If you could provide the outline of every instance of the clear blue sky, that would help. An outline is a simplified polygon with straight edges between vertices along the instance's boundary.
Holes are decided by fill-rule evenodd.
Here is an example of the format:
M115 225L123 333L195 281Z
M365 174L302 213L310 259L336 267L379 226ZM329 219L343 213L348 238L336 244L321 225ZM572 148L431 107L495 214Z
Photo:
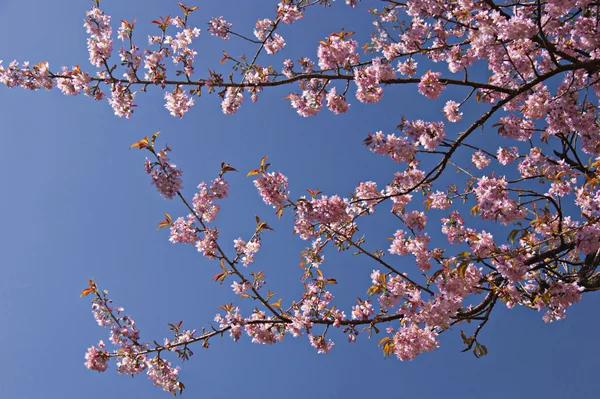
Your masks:
M382 186L399 167L387 159L370 153L361 143L368 132L391 132L401 117L437 119L439 106L417 95L414 87L388 88L380 105L364 106L351 97L351 113L337 117L325 110L316 118L300 118L282 98L296 87L268 91L253 105L248 98L236 116L222 115L217 96L203 96L183 120L172 118L163 107L162 93L155 89L138 97L136 111L130 120L116 118L107 103L53 92L34 93L0 87L2 157L3 161L0 238L2 245L0 284L1 323L0 398L91 398L122 397L166 398L170 395L153 386L143 374L134 379L117 374L113 363L104 375L83 367L85 349L100 339L108 341L108 332L95 324L88 301L78 296L91 277L138 323L144 341L161 340L169 334L167 324L181 320L190 329L209 325L220 305L236 299L229 288L220 289L211 279L219 264L205 260L191 247L169 244L166 230L155 231L164 211L175 217L186 214L179 203L162 200L143 171L144 153L127 150L131 143L160 129L160 142L173 146L173 161L184 170L184 192L191 197L198 182L215 178L222 160L244 172L257 167L262 155L289 177L292 198L305 194L306 187L347 196L359 181L374 180ZM458 329L442 334L440 349L405 363L382 357L376 341L361 333L356 344L349 344L341 334L333 334L337 346L326 357L311 348L305 336L272 346L254 345L245 335L239 343L214 338L208 351L198 347L193 358L182 366L181 379L186 385L185 398L305 398L342 398L365 397L394 398L533 398L596 397L597 341L599 295L589 295L568 311L566 321L544 324L539 313L499 306L480 337L491 353L481 360L463 353ZM0 57L7 65L11 60L49 61L53 70L78 64L90 72L82 17L92 1L0 0ZM291 235L291 214L278 223L271 208L263 205L248 177L241 173L228 175L232 190L217 220L222 244L253 233L255 213L270 223L277 231L266 234L254 268L264 269L271 289L283 295L288 304L300 291L299 252L304 244ZM211 17L221 15L248 34L257 18L272 17L276 2L265 0L223 2L203 0L191 20L203 30L197 45L198 72L216 68L222 48L234 55L241 55L242 43L209 37L205 23ZM308 17L281 31L289 44L282 56L296 59L305 54L316 60L317 41L342 28L356 30L364 39L372 30L366 11L373 3L366 1L353 11L339 0L332 10L314 9ZM374 265L358 256L328 254L327 273L341 283L333 291L348 315L351 301L366 292ZM145 42L150 20L179 10L175 1L106 1L102 6L113 18L115 33L118 19L139 20L137 38ZM362 226L373 248L386 249L396 228L384 210ZM415 273L410 257L394 259L398 266ZM488 128L476 140L487 140Z

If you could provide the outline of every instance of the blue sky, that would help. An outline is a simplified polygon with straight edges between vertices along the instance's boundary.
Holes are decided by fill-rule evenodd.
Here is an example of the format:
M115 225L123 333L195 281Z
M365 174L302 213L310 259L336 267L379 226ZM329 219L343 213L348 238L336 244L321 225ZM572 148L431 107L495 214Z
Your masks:
M191 247L169 244L166 230L155 231L165 211L175 217L186 214L180 203L162 200L143 171L144 153L127 149L131 143L160 129L159 143L173 146L172 161L184 169L184 193L191 198L197 184L215 177L223 160L243 172L256 168L265 154L273 165L289 177L292 198L305 194L305 188L318 188L327 194L348 195L359 181L372 180L383 185L400 166L370 152L361 144L367 133L381 130L390 134L403 116L437 120L441 102L454 97L449 93L437 104L418 95L414 87L389 87L381 103L366 107L351 97L351 112L337 117L325 110L315 118L300 118L282 98L297 87L266 91L255 105L247 99L236 116L222 115L217 96L203 96L182 120L171 117L163 106L162 93L154 89L137 97L138 107L130 120L116 118L107 103L79 97L63 97L58 91L34 93L0 87L3 191L0 197L2 256L0 280L0 303L3 309L0 367L0 398L103 398L113 395L150 398L169 397L141 375L133 379L116 373L114 364L102 375L83 367L85 349L100 339L107 341L108 332L95 324L88 301L78 296L91 277L138 323L144 341L161 340L168 335L168 324L182 320L188 328L208 327L220 305L236 299L230 289L211 282L219 264L205 260ZM382 357L376 341L361 333L356 344L348 344L342 334L333 334L337 346L327 356L315 353L305 336L272 346L254 345L245 336L236 344L228 338L212 340L210 350L197 348L191 360L182 366L181 378L187 387L183 397L224 398L236 397L341 398L367 396L386 398L420 398L594 397L599 296L589 295L567 312L567 320L546 325L537 312L498 306L480 338L491 352L482 360L461 352L460 328L442 334L440 349L405 363ZM0 4L1 59L7 64L12 60L49 61L52 69L78 64L89 71L83 16L91 1L3 0ZM278 223L271 208L261 203L250 178L241 173L227 175L231 189L215 224L221 231L221 241L233 251L232 239L252 235L256 214L277 230L266 234L254 268L264 270L270 287L289 303L301 292L299 255L304 243L291 235L292 219L289 213ZM354 30L364 39L371 31L367 1L354 11L339 1L332 10L315 9L304 19L281 31L288 44L282 56L264 60L279 66L282 58L316 57L317 41L342 28ZM231 54L255 53L237 41L224 42L207 34L204 23L211 17L221 15L248 34L256 19L273 16L275 1L231 2L225 7L217 1L204 0L190 20L203 30L197 43L197 71L216 69L223 48ZM341 283L333 291L348 315L353 298L365 295L374 265L362 258L330 253L324 270ZM104 1L103 8L116 20L138 18L137 40L147 37L150 19L179 11L174 0L126 2ZM384 209L361 225L372 248L386 249L397 226ZM394 258L398 266L416 274L412 258ZM485 129L474 140L483 141L495 130Z

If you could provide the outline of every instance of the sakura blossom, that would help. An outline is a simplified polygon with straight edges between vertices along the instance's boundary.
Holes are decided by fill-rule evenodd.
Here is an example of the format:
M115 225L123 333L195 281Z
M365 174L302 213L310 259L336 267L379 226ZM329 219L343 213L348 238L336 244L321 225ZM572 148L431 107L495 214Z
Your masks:
M228 294L213 322L190 330L179 322L169 323L169 337L145 341L136 322L91 281L81 296L90 298L94 321L107 329L108 339L86 349L84 367L103 373L114 360L117 373L135 375L145 372L155 386L174 394L181 391L179 360L188 360L194 344L207 348L213 337L224 336L268 346L300 335L320 354L327 354L342 339L354 342L376 333L382 353L406 361L438 348L440 335L459 332L465 349L480 357L487 353L480 331L493 316L497 303L539 311L538 317L548 323L564 319L568 310L590 292L600 290L600 125L598 115L600 88L600 41L598 4L587 0L532 2L483 1L385 1L376 8L346 0L345 4L369 15L368 24L332 28L304 48L297 44L302 35L290 33L309 23L319 4L330 6L318 12L324 22L332 2L282 0L235 27L222 16L204 19L210 34L226 41L214 60L204 46L193 45L200 36L195 8L180 3L178 14L153 20L151 34L140 39L138 24L122 20L116 32L123 45L113 59L112 17L95 0L83 19L90 66L52 67L45 61L0 63L0 82L8 88L58 90L65 95L106 99L116 117L133 118L138 101L149 92L161 91L162 103L172 117L181 118L198 102L217 94L223 115L237 114L246 94L254 103L279 89L289 105L277 111L295 117L316 117L325 106L331 112L308 121L325 128L318 134L337 135L329 121L347 121L352 112L366 112L370 126L360 133L366 150L360 178L342 180L355 159L338 148L328 152L345 161L333 167L319 151L302 153L303 161L333 175L341 189L299 187L301 193L293 198L288 177L265 164L226 181L224 175L245 167L222 162L220 172L210 180L199 177L192 192L183 191L183 176L168 145L159 150L156 134L132 145L148 153L144 168L160 197L174 199L158 227L170 243L193 244L209 274ZM246 184L269 209L246 222L226 223L228 195L238 195ZM270 231L300 240L299 263L269 262L268 246L276 242ZM344 252L367 264L357 271L357 302L344 303L347 284ZM270 279L274 268L297 273L298 290L274 289ZM356 126L350 126L341 140L355 140ZM401 106L407 100L428 105L421 108ZM186 265L176 265L177 276L186 276ZM182 210L176 218L166 214L178 205ZM321 140L313 138L312 148L323 149ZM203 164L195 173L199 176L211 167ZM381 115L376 107L390 107ZM275 125L272 113L264 118ZM350 106L351 95L360 102Z

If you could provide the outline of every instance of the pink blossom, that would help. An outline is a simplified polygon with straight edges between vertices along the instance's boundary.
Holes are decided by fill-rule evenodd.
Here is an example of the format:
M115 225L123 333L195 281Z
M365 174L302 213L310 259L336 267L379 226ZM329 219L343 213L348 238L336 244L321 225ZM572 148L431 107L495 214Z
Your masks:
M224 40L229 40L229 32L232 24L224 20L222 16L216 17L209 20L208 25L208 30L210 34L218 37Z
M98 344L98 349L93 346L89 348L85 355L86 360L85 365L88 369L93 370L100 372L106 371L108 364L109 356L108 351L104 350L105 344L101 339Z
M492 234L488 233L484 230L482 230L481 233L476 234L475 237L469 240L469 244L474 253L480 258L484 258L490 255L496 248L496 246Z
M393 338L394 346L394 352L400 361L413 360L416 356L425 351L431 351L437 348L438 344L436 341L437 333L436 333L430 329L422 329L412 323L409 327L404 327L400 328Z
M447 101L445 107L444 105L443 111L446 117L449 122L457 122L461 120L462 118L463 113L461 111L459 114L459 104L452 100L448 101Z
M327 39L326 43L322 42L318 48L319 67L324 70L327 69L334 69L340 67L338 66L345 67L358 63L360 57L355 53L358 43L352 39L346 39L337 35L330 35Z
M251 288L251 284L247 281L240 284L238 282L234 282L231 286L233 290L234 294L241 295L247 292Z
M600 249L600 225L595 224L585 226L577 232L576 238L577 242L577 250L586 254L590 254L594 253Z
M287 59L283 61L284 66L282 70L282 74L286 76L288 78L290 78L294 76L293 67L294 69L294 62L289 59Z
M254 256L260 248L260 241L255 238L247 243L243 241L240 236L240 238L234 240L234 247L238 255L243 255L241 259L243 265L247 266L254 261Z
M415 75L417 66L418 66L418 63L413 60L415 59L410 58L404 62L398 62L397 69L398 72L411 78Z
M242 333L242 328L246 323L241 315L238 307L236 307L231 310L223 317L217 314L214 319L214 321L220 323L219 328L223 328L230 327L229 333L232 338L236 343L240 338Z
M267 318L264 312L262 311L255 310L250 317L246 319L245 331L252 339L252 343L269 344L274 344L281 338L274 323L254 324L247 323L248 321L261 320L266 320Z
M277 5L277 12L283 23L290 24L300 19L304 16L302 12L296 5L288 4L282 2Z
M166 57L170 56L171 52L168 48L163 48L158 51L153 52L153 51L146 50L146 55L144 61L144 67L147 71L144 76L146 80L150 80L156 83L160 82L166 79L165 72L166 72L166 68L163 61Z
M410 229L415 229L418 231L422 231L425 227L427 223L427 219L426 215L422 212L416 211L409 211L404 217L405 222L406 226Z
M136 375L140 373L146 369L146 356L135 353L133 349L125 348L124 353L126 354L122 357L120 357L117 363L117 369L118 373L123 374L128 374L132 376Z
M278 34L274 33L271 37L267 39L264 45L265 50L269 54L275 54L284 48L285 44L286 44L284 38Z
M177 33L175 38L168 36L165 40L165 44L169 44L171 46L173 63L177 64L182 63L183 65L183 71L178 71L178 73L183 72L187 77L191 76L194 71L193 63L197 52L189 47L194 39L198 37L201 31L197 28L188 27Z
M258 20L255 27L254 32L254 34L257 39L262 41L266 39L267 35L267 32L271 29L272 25L273 25L271 20L269 19L264 19L262 20Z
M133 112L133 107L136 107L133 103L136 93L131 91L128 86L123 86L120 82L112 85L111 96L108 101L113 109L116 116L129 118Z
M102 67L104 63L110 56L112 52L112 29L110 25L111 17L106 15L98 7L94 7L86 13L87 19L83 22L87 32L90 36L87 40L89 59L92 65L98 67Z
M239 108L244 99L242 90L235 88L229 87L226 91L225 96L221 104L222 110L224 114L234 114Z
M182 179L181 181L182 170L177 168L175 164L169 163L169 158L167 153L171 150L168 146L157 153L158 162L151 163L147 158L145 165L146 172L151 175L152 184L155 185L160 194L167 199L172 199L178 191L182 189Z
M301 95L290 93L289 96L290 101L293 108L297 109L298 114L304 117L314 116L320 111L323 105L323 101L325 94L322 89L322 82L317 79L311 79L304 87L304 89Z
M546 313L543 318L545 322L549 323L555 320L560 320L566 318L565 313L568 307L579 301L581 298L581 293L585 288L578 286L576 282L566 283L562 281L550 282L550 286L547 291L549 295L549 300L546 300L546 304L549 309Z
M178 85L172 93L168 92L165 93L164 97L166 101L165 108L169 111L172 116L182 118L185 113L188 112L192 105L194 105L194 98L188 98L186 91L182 90Z
M443 122L425 122L421 120L414 121L411 121L406 124L405 131L406 135L416 141L428 150L434 150L443 140L445 136L445 128Z
M448 198L448 194L440 191L436 191L436 192L430 194L431 204L431 208L434 209L448 209L452 204L451 200Z
M475 166L476 168L481 170L482 169L489 165L490 161L490 160L485 153L481 151L478 151L472 155L472 162Z
M518 158L519 157L519 153L517 148L515 147L500 147L497 152L497 156L498 160L502 165L506 165L512 162Z
M349 216L346 211L348 205L348 201L336 195L329 197L323 196L319 199L311 199L311 206L312 210L310 218L318 223L328 224L349 221Z
M223 178L219 177L211 182L210 186L203 182L198 186L199 192L195 194L192 201L192 205L196 215L206 222L213 222L219 210L219 206L214 203L218 199L226 198L228 195L228 183Z
M454 210L448 218L442 218L441 220L443 223L441 231L445 234L450 244L459 244L464 242L468 240L468 233L474 233L474 231L471 231L464 226L464 220L460 214L458 210Z
M303 198L296 203L296 216L294 224L294 233L299 234L301 239L306 240L319 234L315 231L316 224L337 225L343 223L350 222L351 218L350 216L351 208L347 199L342 199L338 196L327 197L323 195L320 199L314 198L309 201Z
M286 330L292 334L295 337L301 336L303 332L309 332L312 327L313 327L313 323L311 322L309 317L305 316L298 312L295 312L294 316L292 319L292 323L290 323L286 326Z
M499 123L500 126L498 130L499 134L505 137L513 138L520 141L525 141L530 139L533 133L534 124L531 120L520 118L514 115L510 115L500 118Z
M352 308L352 318L358 320L366 320L375 313L372 305L369 300L365 301L358 299L358 304Z
M381 59L376 58L372 60L372 65L361 69L356 68L354 71L354 81L358 88L356 92L356 96L359 101L367 103L376 103L382 98L383 90L380 86L380 81L395 79L395 72L389 64L381 62Z
M524 278L527 271L527 267L525 264L525 256L521 253L516 253L516 251L511 251L509 247L505 245L499 247L501 253L499 256L495 256L492 260L492 264L496 267L503 277L514 283L518 283Z
M91 94L88 85L91 80L90 76L86 73L81 71L78 67L73 68L70 72L67 67L62 67L62 71L61 75L66 77L56 79L56 84L63 94L68 95L78 95L82 90L87 97ZM2 74L2 69L0 64L0 75ZM3 79L0 76L0 81Z
M403 162L408 163L414 160L416 149L415 145L405 138L395 136L397 135L392 134L385 136L380 130L370 137L367 142L370 150L377 154L390 156L394 162Z
M505 225L525 216L525 210L521 208L514 200L510 198L506 190L507 182L504 177L496 178L491 178L484 176L479 179L477 187L474 190L478 204L480 216L484 219L498 221Z
M349 106L344 95L337 94L335 87L328 92L326 97L327 105L332 112L337 115L348 111Z
M287 177L279 172L273 172L269 173L265 173L260 177L254 180L254 184L265 203L272 206L277 209L282 209L288 199L289 193L287 190L288 186L288 181Z
M309 339L312 346L318 350L318 353L326 354L333 348L334 344L335 343L331 340L327 340L323 335L319 336L309 335Z
M440 83L439 78L442 73L436 72L427 71L421 78L420 82L418 85L418 92L431 99L437 99L441 93L444 88L444 85Z
M172 367L170 362L166 361L161 358L156 357L146 362L147 368L147 374L149 379L153 381L154 385L159 387L166 391L174 394L183 389L182 384L178 381L179 367Z
M381 192L377 190L377 186L375 182L368 181L370 182L362 182L356 187L355 194L356 201L360 200L360 206L355 210L358 214L362 209L368 209L370 213L374 212L374 206L379 202L376 198L383 196Z
M218 238L219 229L213 229L207 228L204 233L204 237L200 238L196 243L196 247L198 251L202 253L206 258L210 259L214 259L218 256L217 249L217 245L216 241Z
M195 244L198 239L196 233L196 229L194 224L195 220L194 216L190 214L187 217L187 219L180 217L176 220L170 228L170 236L169 241L173 243L184 243Z
M390 253L402 256L410 254L414 255L416 259L416 263L420 270L427 271L431 266L430 261L432 254L427 247L430 241L430 237L426 234L422 235L416 235L413 237L406 237L406 232L401 230L397 230L394 236L393 241L388 250Z

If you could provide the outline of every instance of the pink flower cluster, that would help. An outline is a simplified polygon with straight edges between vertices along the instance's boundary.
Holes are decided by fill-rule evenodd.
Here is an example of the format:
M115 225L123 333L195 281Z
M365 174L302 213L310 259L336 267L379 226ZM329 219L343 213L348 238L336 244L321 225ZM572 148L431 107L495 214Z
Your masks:
M353 319L360 320L367 320L370 316L374 314L375 312L372 305L369 300L363 301L360 298L357 300L358 304L353 307L351 315Z
M283 335L279 332L275 323L270 324L268 323L249 323L247 322L258 320L267 320L266 314L262 311L255 310L250 317L246 318L245 331L251 337L253 343L268 344L273 344L283 339Z
M337 94L335 86L328 92L326 96L327 106L333 113L337 115L347 112L349 108L349 104L346 101L345 95Z
M318 235L315 230L316 224L322 224L337 227L342 223L347 223L351 221L350 213L351 209L350 205L347 199L343 199L336 195L331 197L323 196L319 199L313 198L309 201L302 199L296 203L296 218L294 224L294 233L300 234L300 238L305 240Z
M430 241L430 237L426 234L420 235L418 234L413 237L407 237L405 232L402 230L397 230L392 243L389 249L390 253L402 256L412 254L416 257L416 263L419 269L423 271L429 270L431 266L430 261L432 257L432 252L427 247Z
M86 13L86 17L84 24L86 31L90 36L87 40L89 59L92 65L98 67L102 67L107 59L110 58L112 51L112 29L110 25L111 17L107 15L97 7L94 7Z
M57 86L64 95L76 95L83 91L86 96L89 96L91 92L88 86L91 80L88 74L81 71L77 66L70 71L67 67L62 67L62 71L61 75L65 78L58 78L56 82ZM0 65L0 82L1 80L2 69Z
M218 37L224 40L229 40L229 34L232 24L224 20L222 16L210 19L208 23L208 30L210 34Z
M287 24L291 24L295 21L299 20L304 16L301 10L299 10L298 6L291 4L287 4L282 2L277 5L277 12L281 19L281 21Z
M477 187L474 188L480 215L482 219L497 221L506 225L518 219L522 219L525 215L526 210L522 208L510 197L506 188L507 184L505 177L493 178L483 176L478 181Z
M419 82L418 86L419 93L431 99L437 99L443 90L444 86L439 80L441 73L428 71L421 77L420 84Z
M238 88L229 87L226 91L224 98L221 104L222 110L224 114L230 115L236 113L244 99L242 90Z
M371 213L373 213L375 209L375 205L381 200L376 199L382 197L383 193L377 190L377 183L370 181L368 182L361 182L356 188L355 193L354 202L352 209L354 213L359 214L362 210L367 209ZM357 204L356 201L361 201Z
M273 172L269 173L264 173L258 178L254 180L254 184L266 205L271 205L276 209L282 209L289 197L288 186L288 180L286 176L279 172Z
M263 20L258 20L255 26L254 32L253 32L255 36L258 40L264 41L267 37L269 30L272 28L273 24L271 20L269 19L261 19Z
M405 134L423 146L426 150L434 150L442 142L445 137L445 128L443 122L425 122L421 120L409 121L405 126L404 129Z
M260 247L260 241L255 238L251 240L247 243L240 238L234 240L234 247L238 255L242 255L241 261L244 266L248 266L250 263L254 262L254 255L259 251Z
M309 335L309 339L311 346L312 346L317 349L318 353L322 354L326 354L332 349L335 344L334 343L331 339L327 340L323 335L316 336L312 335Z
M21 68L19 68L19 64L16 60L9 64L8 69L2 66L2 62L0 59L0 82L10 88L18 86L28 90L37 90L41 88L48 90L54 87L54 82L49 75L49 64L45 62L40 63L36 65L30 66L29 62L24 62Z
M436 340L437 334L429 328L421 328L414 324L411 324L410 327L401 328L393 337L394 347L394 352L400 361L413 360L416 356L425 351L431 351L435 349L439 346Z
M581 293L585 288L578 286L576 282L568 283L561 281L557 281L555 282L551 282L547 291L549 294L549 298L545 304L549 309L546 313L543 318L545 322L549 323L555 320L560 320L566 318L565 313L568 307L579 301L581 298Z
M202 253L204 257L211 260L216 258L218 256L217 249L217 242L219 230L216 228L212 229L206 228L204 232L204 236L196 242L196 247L198 251Z
M413 161L416 153L416 146L406 138L402 137L398 137L394 134L388 134L386 137L380 130L370 137L371 139L368 143L369 149L373 152L377 154L389 156L395 162L402 162L409 163Z
M286 43L283 37L276 33L273 33L265 42L264 47L265 49L268 54L275 54L284 48Z
M401 74L407 76L411 79L416 73L416 69L418 65L418 61L417 63L413 58L409 58L409 59L403 62L398 61L397 67L397 71ZM394 58L392 57L390 58L386 56L387 60L388 59ZM384 53L385 55L385 51L384 49Z
M195 226L195 219L194 215L189 214L185 220L182 216L175 220L170 228L170 236L169 241L173 243L182 243L195 244L198 239L197 234L197 230Z
M173 116L182 118L185 113L194 105L194 99L188 97L186 91L182 90L178 85L173 92L166 92L164 96L166 102L165 107L169 112Z
M104 351L105 345L101 339L98 344L98 348L93 346L88 349L85 355L86 360L85 365L88 369L100 372L105 372L109 364L107 363L110 358L108 353L105 349Z
M108 291L103 291L101 295L95 297L92 303L92 309L95 319L100 326L107 327L111 329L110 340L115 346L119 346L119 360L117 367L119 373L134 375L139 373L146 368L146 356L139 353L147 349L147 344L141 344L138 342L139 338L139 333L132 318L126 315L122 315L125 309L110 306L111 300L107 299ZM107 362L110 357L108 351L104 350L105 344L100 340L98 349L94 347L89 348L85 356L86 360L85 364L87 368L98 371L105 371L107 368Z
M228 197L228 183L221 177L212 180L210 186L204 182L201 182L198 186L199 192L194 195L192 202L192 206L197 216L207 223L211 222L215 219L220 207L214 202L218 199L222 199Z
M153 381L154 385L161 388L165 391L175 394L183 389L182 384L178 381L179 367L172 367L171 363L158 357L155 357L147 362L147 374L149 379Z
M490 160L486 154L480 150L479 150L472 155L472 162L475 167L480 170L484 168L489 165L490 161Z
M507 165L515 160L519 157L519 153L517 148L515 147L502 147L498 149L497 154L498 161L503 165Z
M321 43L317 53L319 60L318 65L322 70L329 69L335 69L339 67L343 67L346 68L359 62L359 55L355 53L358 44L355 40L343 38L336 34L328 36L326 43Z
M312 79L307 83L301 82L303 90L301 95L294 93L290 93L289 97L292 107L296 109L298 114L304 117L314 116L322 109L323 101L325 94L323 90L321 90L322 86L322 82L317 79Z
M446 119L450 122L459 122L462 118L463 113L459 111L459 104L456 102L452 100L448 101L447 101L443 109L444 115L445 113Z
M383 93L383 89L380 85L381 80L382 81L390 80L395 78L395 71L389 64L381 62L381 59L377 58L372 60L372 65L361 69L354 69L354 81L358 88L356 92L356 96L359 101L366 103L375 103L381 100Z
M108 100L109 103L113 109L116 116L121 117L129 118L133 112L133 107L136 107L133 103L136 93L131 91L128 86L123 86L120 82L112 85L111 96Z
M578 231L576 236L577 246L577 250L586 254L590 254L594 253L600 249L600 227L597 223L595 224L585 226Z
M246 322L240 313L239 308L235 307L227 312L224 318L218 314L215 316L214 321L218 323L220 328L225 328L230 327L229 331L230 335L235 343L239 340L241 336L243 331L243 327L246 323Z
M182 187L182 179L181 181L182 170L177 168L175 164L169 163L168 152L172 150L168 146L156 153L157 162L152 162L148 159L146 159L145 166L146 173L150 174L152 184L155 185L160 194L167 199L172 199Z
M180 62L183 66L183 70L176 73L179 74L183 74L189 78L192 74L194 70L193 63L197 52L190 48L192 41L200 35L200 29L188 27L176 34L175 38L168 36L165 39L164 43L171 46L173 64L179 64Z
M258 94L262 89L261 84L269 81L269 72L268 68L257 68L252 72L250 71L246 72L245 77L244 77L247 82L254 85L253 87L249 87L248 90L251 94L251 98L254 103L258 100Z
M524 277L528 270L527 266L525 263L525 256L518 251L512 250L506 244L499 247L502 255L496 256L492 259L492 263L497 269L501 275L513 283L519 283Z

